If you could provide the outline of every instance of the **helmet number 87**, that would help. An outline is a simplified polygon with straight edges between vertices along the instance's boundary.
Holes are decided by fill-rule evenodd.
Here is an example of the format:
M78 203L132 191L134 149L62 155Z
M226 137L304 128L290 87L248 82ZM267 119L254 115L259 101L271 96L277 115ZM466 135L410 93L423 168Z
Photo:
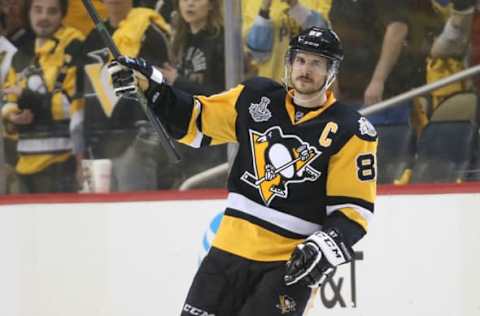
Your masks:
M375 179L376 175L376 170L375 155L369 153L367 154L363 154L358 156L356 160L357 170L357 174L358 178L362 181L369 181Z

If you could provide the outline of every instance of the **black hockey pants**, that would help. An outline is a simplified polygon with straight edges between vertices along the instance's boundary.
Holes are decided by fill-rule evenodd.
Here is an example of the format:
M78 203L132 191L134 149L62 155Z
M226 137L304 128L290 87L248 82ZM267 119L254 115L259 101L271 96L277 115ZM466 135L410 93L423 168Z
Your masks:
M304 284L297 284L290 286L286 286L283 280L285 269L285 262L261 262L249 260L240 257L220 250L213 247L203 261L195 276L184 305L180 316L274 316L278 315L301 316L310 297L311 289Z

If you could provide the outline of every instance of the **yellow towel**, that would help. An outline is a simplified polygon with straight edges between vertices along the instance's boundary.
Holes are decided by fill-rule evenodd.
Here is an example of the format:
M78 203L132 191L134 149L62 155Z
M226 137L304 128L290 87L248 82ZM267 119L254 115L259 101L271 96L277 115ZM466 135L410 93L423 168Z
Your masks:
M115 32L114 31L113 39L122 54L131 57L136 57L140 51L143 35L152 22L168 35L170 34L170 27L163 17L153 10L146 8L136 8L131 10L126 18L120 22L119 26Z

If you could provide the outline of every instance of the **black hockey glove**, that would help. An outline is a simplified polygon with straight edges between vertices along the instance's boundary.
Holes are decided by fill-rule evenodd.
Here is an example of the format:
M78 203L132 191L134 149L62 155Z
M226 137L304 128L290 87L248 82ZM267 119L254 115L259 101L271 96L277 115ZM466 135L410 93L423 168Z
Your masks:
M296 247L287 263L284 280L287 285L291 285L303 280L309 287L317 287L323 284L332 272L333 273L337 266L352 260L351 252L342 241L340 234L335 229L330 229L326 231L319 231L310 236L303 242Z
M160 85L165 82L162 73L157 69L151 65L142 58L132 58L124 56L120 56L108 65L108 70L112 79L112 83L115 95L119 97L137 92L139 86L144 92L152 85Z

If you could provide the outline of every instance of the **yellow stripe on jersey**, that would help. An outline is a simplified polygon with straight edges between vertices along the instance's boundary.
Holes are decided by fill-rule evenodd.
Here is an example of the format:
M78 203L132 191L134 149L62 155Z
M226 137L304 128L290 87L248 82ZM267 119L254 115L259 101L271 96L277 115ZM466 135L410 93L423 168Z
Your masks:
M353 208L343 208L339 210L346 216L346 217L360 225L366 232L368 229L368 222L358 211Z
M18 161L16 166L16 170L19 174L23 175L27 175L37 173L45 169L51 165L55 163L59 163L63 162L67 160L71 157L72 153L66 153L64 154L47 154L25 155L21 155Z
M194 104L191 117L186 135L178 140L178 142L195 147L200 147L194 145L195 140L198 138L199 134L201 134L197 127L197 124L196 124L198 116L201 114L201 104L198 100L194 100Z
M355 135L343 146L339 152L331 157L328 168L327 189L327 196L341 196L360 199L373 204L376 197L376 153L377 141L370 141L364 140ZM371 165L368 165L368 161L362 159L362 157L372 157ZM361 179L364 174L365 178ZM364 165L363 161L367 161Z
M249 222L249 221L231 216L225 215L222 221L216 236L213 242L213 246L220 249L248 259L259 261L284 261L288 260L295 247L304 240L287 238Z
M207 97L203 96L198 96L197 98L201 103L201 109L202 133L212 138L212 144L222 144L228 142L235 142L237 141L235 126L237 116L236 105L239 96L245 87L241 84L225 92ZM192 116L191 120L196 121L196 117Z

